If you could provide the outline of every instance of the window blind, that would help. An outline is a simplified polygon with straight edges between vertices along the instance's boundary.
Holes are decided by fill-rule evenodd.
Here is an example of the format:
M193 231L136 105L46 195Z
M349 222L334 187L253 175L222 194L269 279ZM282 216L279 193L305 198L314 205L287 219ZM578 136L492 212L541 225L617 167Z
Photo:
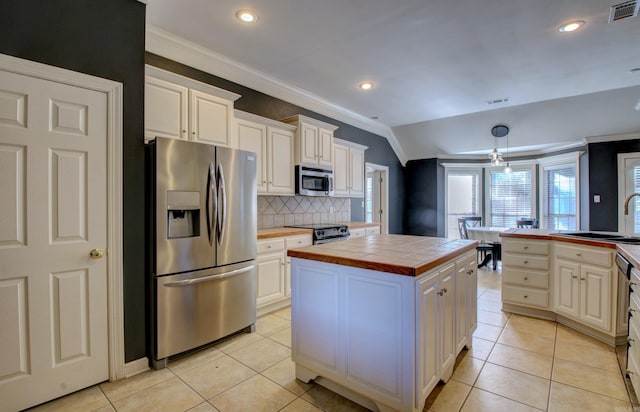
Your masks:
M526 217L532 217L533 199L532 174L532 170L514 170L510 173L506 173L502 170L494 170L490 172L490 194L491 226L510 227L516 227L516 219Z
M633 216L634 220L633 223L634 233L640 233L640 197L633 197ZM640 166L633 166L633 173L634 193L640 193Z
M576 163L571 164L559 165L547 167L543 168L543 188L544 192L543 196L544 202L543 208L544 220L544 228L551 230L577 230L577 195L576 172Z
M479 187L480 183L480 172L476 170L450 170L447 175L447 236L454 238L459 237L457 218L465 216L481 216Z

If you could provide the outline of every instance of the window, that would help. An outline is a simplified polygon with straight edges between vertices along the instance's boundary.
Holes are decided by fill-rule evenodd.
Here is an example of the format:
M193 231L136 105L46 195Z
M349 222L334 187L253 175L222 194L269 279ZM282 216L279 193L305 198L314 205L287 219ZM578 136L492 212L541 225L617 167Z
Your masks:
M447 168L446 172L447 232L447 237L456 238L460 238L457 223L457 218L465 216L481 216L481 198L480 193L481 169L459 169Z
M543 205L542 209L543 215L541 227L551 230L576 230L578 226L577 223L577 194L576 163L543 167L542 171L543 177L542 195L543 199Z
M619 215L618 219L620 232L637 234L640 233L640 196L632 197L628 205L628 215L624 215L624 203L629 196L635 193L640 193L640 153L626 153L618 155L618 177L619 185L618 190L619 194L618 205Z
M512 173L506 173L502 167L499 168L489 169L489 177L488 181L489 187L488 205L489 223L490 226L504 227L516 227L516 222L518 218L529 217L535 217L535 184L533 171L533 167L514 167Z

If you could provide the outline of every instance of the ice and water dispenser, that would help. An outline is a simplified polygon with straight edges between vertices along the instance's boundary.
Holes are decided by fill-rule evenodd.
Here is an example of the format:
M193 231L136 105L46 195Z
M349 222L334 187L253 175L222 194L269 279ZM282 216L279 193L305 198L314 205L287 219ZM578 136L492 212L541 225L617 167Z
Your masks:
M194 191L167 191L167 238L172 239L179 238L196 237L200 235L200 192Z

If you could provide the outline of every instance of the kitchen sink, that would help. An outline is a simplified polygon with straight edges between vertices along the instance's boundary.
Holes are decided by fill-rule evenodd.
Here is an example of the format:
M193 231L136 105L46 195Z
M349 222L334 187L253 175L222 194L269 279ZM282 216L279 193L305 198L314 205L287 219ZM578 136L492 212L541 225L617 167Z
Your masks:
M590 232L560 232L555 235L563 236L574 237L589 239L599 240L618 243L633 244L640 244L640 237L636 237L624 236L617 234L606 233Z

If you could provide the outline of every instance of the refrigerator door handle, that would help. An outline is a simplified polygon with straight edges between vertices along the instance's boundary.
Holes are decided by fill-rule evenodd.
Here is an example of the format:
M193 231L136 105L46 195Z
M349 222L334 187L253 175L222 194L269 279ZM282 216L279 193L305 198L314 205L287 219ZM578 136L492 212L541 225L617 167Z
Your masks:
M186 286L208 281L221 279L230 277L234 276L251 271L255 268L255 265L250 265L250 266L243 268L230 271L219 274L212 275L189 279L182 280L178 281L168 282L162 286L169 287L173 287Z
M213 246L214 236L214 220L217 213L217 202L216 189L215 170L215 166L212 161L209 165L207 180L206 205L206 211L207 225L208 237L210 245Z
M226 223L227 215L227 199L225 181L224 171L222 166L220 163L218 166L218 189L221 191L222 197L220 208L222 211L222 218L218 220L218 245L222 244L224 240L224 232Z

